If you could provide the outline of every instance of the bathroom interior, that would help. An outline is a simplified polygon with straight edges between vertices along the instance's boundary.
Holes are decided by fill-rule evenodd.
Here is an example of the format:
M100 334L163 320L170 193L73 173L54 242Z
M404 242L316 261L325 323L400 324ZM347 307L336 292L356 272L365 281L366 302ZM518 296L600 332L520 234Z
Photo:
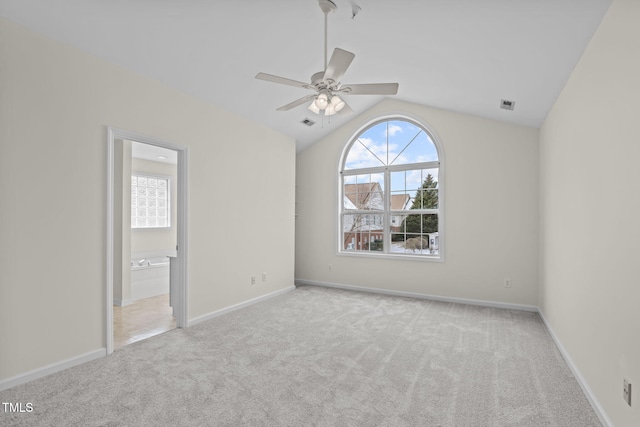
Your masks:
M177 151L129 140L116 140L115 148L116 156L115 179L118 195L114 208L122 239L114 239L116 254L120 259L119 266L114 273L113 306L113 329L115 349L159 334L175 328L176 324L170 297L170 257L176 257L176 207L177 175Z

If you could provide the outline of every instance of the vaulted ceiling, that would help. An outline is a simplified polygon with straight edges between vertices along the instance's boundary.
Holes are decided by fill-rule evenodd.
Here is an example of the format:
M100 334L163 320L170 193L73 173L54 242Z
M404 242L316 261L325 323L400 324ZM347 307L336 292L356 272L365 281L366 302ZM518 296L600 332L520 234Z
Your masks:
M0 0L0 15L45 35L71 45L294 137L300 151L381 100L382 96L344 96L355 114L322 119L303 106L280 113L277 108L309 93L304 89L265 82L253 78L258 71L306 82L323 67L324 17L315 0ZM335 46L356 54L355 59L343 79L343 83L399 82L397 99L532 127L540 126L606 12L611 0L333 0L339 9L329 15L329 56ZM499 109L502 98L516 102L514 111ZM310 127L299 123L306 118L317 121ZM354 4L361 9L352 19Z

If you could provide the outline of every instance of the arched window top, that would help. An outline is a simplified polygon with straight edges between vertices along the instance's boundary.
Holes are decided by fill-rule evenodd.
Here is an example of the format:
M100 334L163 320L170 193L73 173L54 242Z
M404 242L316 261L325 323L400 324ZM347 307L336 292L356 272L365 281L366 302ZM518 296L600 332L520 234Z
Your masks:
M390 119L375 123L364 130L354 139L345 157L343 170L370 168L417 163L434 162L439 161L437 148L429 134L423 127L413 122L403 119Z

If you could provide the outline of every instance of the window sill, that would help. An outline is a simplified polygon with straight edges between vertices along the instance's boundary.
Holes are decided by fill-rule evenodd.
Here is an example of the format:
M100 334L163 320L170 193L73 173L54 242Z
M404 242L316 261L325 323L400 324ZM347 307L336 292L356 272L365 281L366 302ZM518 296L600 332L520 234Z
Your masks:
M354 257L358 258L385 259L408 261L433 262L437 262L439 263L444 262L444 258L442 254L436 255L424 255L402 254L385 253L365 252L338 251L336 256Z

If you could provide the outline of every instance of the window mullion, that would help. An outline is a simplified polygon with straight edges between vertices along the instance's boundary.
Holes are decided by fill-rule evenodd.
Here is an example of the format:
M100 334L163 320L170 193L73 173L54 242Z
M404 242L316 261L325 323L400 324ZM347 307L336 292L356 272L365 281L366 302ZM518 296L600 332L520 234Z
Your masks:
M384 205L383 228L383 245L384 253L390 253L391 245L390 215L389 214L391 206L391 195L390 197L391 192L390 173L389 168L385 168L384 175Z

